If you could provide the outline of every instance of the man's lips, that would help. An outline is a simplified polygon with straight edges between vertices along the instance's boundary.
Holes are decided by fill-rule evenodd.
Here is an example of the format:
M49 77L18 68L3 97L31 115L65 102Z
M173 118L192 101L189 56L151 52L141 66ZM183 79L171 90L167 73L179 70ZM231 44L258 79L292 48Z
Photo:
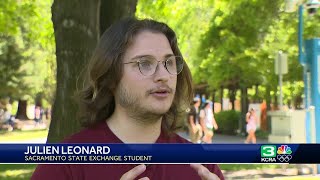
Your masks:
M165 97L169 96L170 92L171 94L173 90L171 88L167 87L156 87L158 88L153 88L155 89L150 90L150 94L156 97Z
M171 93L172 91L172 89L168 87L160 87L158 88L157 88L150 90L150 94L159 93Z

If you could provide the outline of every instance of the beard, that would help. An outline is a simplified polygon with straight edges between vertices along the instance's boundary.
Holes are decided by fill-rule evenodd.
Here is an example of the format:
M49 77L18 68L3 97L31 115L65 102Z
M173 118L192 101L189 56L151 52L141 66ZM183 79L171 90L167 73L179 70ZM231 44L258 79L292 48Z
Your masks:
M119 98L118 96L120 106L121 106L125 109L126 109L129 116L130 117L137 120L137 122L140 122L144 124L153 124L158 121L165 115L167 111L163 112L160 112L153 108L149 106L148 105L149 108L142 106L142 105L141 101L145 98L140 98L136 95L132 93L129 92L126 87L124 87L120 82L119 87ZM146 92L145 97L149 96L148 92L147 94Z

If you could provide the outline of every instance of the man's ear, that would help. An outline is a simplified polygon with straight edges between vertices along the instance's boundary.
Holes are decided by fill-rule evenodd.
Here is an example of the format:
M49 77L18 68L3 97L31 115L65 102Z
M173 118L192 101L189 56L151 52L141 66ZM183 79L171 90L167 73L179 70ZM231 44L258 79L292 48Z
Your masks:
M119 85L118 83L118 85L114 85L109 88L110 91L114 97L115 97L118 91Z
M110 84L109 84L108 88L110 92L114 95L116 94L114 93L116 93L119 86L119 83L115 84L117 83L113 82Z

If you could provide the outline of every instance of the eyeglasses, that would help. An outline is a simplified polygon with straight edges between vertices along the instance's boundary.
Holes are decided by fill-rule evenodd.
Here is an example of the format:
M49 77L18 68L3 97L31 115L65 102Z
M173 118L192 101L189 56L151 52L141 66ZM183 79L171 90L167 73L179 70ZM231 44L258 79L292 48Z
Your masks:
M126 64L137 63L140 71L142 75L146 76L150 76L154 74L157 68L159 63L162 63L166 69L170 74L175 75L179 74L182 70L183 69L184 61L182 57L178 56L172 56L168 57L165 61L157 61L157 59L151 56L142 56L144 57L139 57L138 60L131 62L123 63Z

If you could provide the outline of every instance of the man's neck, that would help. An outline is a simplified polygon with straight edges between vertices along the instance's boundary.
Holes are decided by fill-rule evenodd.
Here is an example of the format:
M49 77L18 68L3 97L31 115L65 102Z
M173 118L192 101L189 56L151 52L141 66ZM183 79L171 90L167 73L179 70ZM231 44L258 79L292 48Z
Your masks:
M154 123L144 123L135 119L133 119L126 114L126 113L115 111L112 116L108 118L106 122L111 130L119 139L125 143L155 143L158 138L159 138L161 131L161 119L160 119Z

